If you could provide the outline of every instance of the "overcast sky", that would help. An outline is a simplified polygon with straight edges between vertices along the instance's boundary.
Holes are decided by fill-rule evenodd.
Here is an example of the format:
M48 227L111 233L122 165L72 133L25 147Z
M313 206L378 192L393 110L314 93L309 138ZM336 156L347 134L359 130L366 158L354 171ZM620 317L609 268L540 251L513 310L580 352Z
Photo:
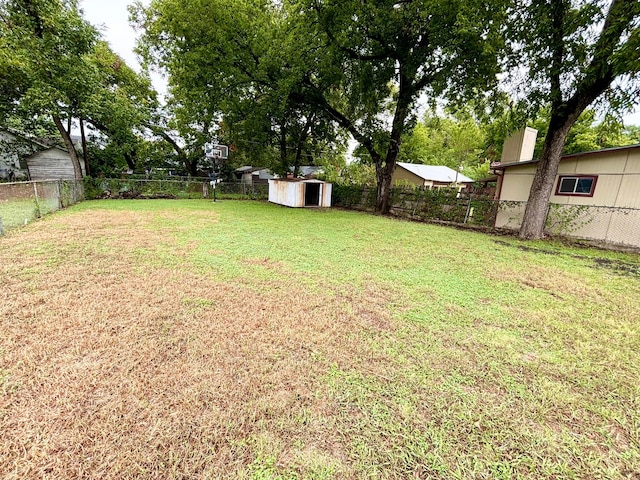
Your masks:
M112 49L122 57L128 65L140 72L140 66L134 51L136 40L136 33L129 23L129 13L127 8L134 0L81 0L81 7L84 13L84 18L100 29L104 37L110 44ZM156 73L150 75L155 88L163 96L166 92L166 80ZM142 4L147 4L150 0L143 0Z
M127 64L139 71L140 67L133 51L136 39L136 33L129 24L127 7L133 0L82 0L81 5L86 19L91 23L100 28L105 38L110 44L113 50L125 60ZM163 95L166 91L166 81L158 75L152 74L152 80L157 91ZM625 124L631 124L640 125L640 104L633 114L625 116ZM150 0L143 0L144 5Z
M112 49L124 58L129 65L139 70L139 66L133 51L135 45L136 33L129 24L127 6L133 2L130 0L82 0L81 5L86 19L101 30L104 36L111 45Z

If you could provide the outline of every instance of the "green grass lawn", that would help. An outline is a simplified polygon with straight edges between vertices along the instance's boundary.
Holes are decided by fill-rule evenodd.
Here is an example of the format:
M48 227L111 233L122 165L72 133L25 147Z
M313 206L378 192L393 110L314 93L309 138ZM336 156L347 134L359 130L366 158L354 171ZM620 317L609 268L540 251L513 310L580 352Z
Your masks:
M335 478L531 479L638 478L640 463L640 256L545 242L530 242L340 210L293 209L251 201L87 201L0 238L0 333L0 476L10 478L134 478L250 478L254 479Z
M21 200L0 201L0 217L3 229L10 229L22 226L49 212L58 208L58 203L57 199L41 199L38 203L33 199L19 199Z
M25 224L35 219L36 202L31 199L26 199L24 200L20 200L4 201L0 202L0 218L3 228L6 229L14 228Z

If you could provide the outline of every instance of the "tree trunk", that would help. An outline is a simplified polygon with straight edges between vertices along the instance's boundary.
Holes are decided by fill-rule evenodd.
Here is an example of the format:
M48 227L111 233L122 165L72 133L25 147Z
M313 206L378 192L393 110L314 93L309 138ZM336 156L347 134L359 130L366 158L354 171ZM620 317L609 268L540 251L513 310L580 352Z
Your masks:
M83 155L85 166L85 176L91 176L89 165L89 159L88 150L85 132L84 126L84 122L83 118L79 119L82 147Z
M566 138L571 128L582 112L609 87L620 72L616 71L615 65L625 71L626 66L621 67L615 53L618 43L637 14L637 1L623 0L614 0L610 5L591 61L584 74L584 78L579 81L571 98L565 101L562 100L561 76L562 66L565 60L564 35L565 12L563 2L555 0L552 14L553 26L552 72L550 80L551 119L541 157L534 178L519 234L520 239L538 239L543 237L549 202Z
M192 160L187 160L187 163L188 173L190 176L197 177L198 172L197 171L198 164L198 160L199 159L195 158Z
M575 118L551 121L545 141L541 157L534 177L519 234L520 239L541 239L544 235L544 231L549 205L549 200L552 193L560 161L567 136L577 116Z
M135 160L135 155L133 152L123 151L123 156L127 165L128 169L132 171L133 173L135 170L136 163Z
M284 178L286 178L289 172L289 168L287 156L288 156L286 138L286 131L284 125L281 125L279 143L280 153L281 167Z
M311 131L315 117L313 113L311 115L307 116L304 127L299 136L298 139L294 163L294 179L298 176L300 169L302 156L304 145L307 139L311 133Z
M394 115L384 166L376 164L376 174L378 186L377 190L376 207L376 212L382 214L388 214L391 206L390 202L391 184L393 174L400 149L402 133L404 132L406 118L409 112L409 107L415 94L415 91L408 78L403 66L400 66L398 99Z
M71 158L72 163L74 170L74 176L76 180L82 180L83 176L81 166L76 152L69 134L62 123L61 119L58 115L52 114L52 118L58 130L61 135L69 153Z
M396 162L382 166L376 171L377 187L377 192L375 210L377 213L388 214L391 206L390 202L391 186L391 181Z

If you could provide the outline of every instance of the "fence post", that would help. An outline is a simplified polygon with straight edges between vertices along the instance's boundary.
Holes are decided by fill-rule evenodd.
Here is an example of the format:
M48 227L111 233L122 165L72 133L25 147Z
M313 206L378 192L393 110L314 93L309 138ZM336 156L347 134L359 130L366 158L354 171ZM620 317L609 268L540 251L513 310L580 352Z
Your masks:
M419 188L415 190L416 192L416 197L414 205L414 208L412 213L412 217L414 217L419 205L420 201L422 198L422 190Z
M40 218L41 216L39 200L37 189L37 182L33 182L35 201L35 208L34 212L36 218Z
M469 198L468 200L466 213L464 219L463 224L466 224L469 217L469 215L471 207L471 199Z

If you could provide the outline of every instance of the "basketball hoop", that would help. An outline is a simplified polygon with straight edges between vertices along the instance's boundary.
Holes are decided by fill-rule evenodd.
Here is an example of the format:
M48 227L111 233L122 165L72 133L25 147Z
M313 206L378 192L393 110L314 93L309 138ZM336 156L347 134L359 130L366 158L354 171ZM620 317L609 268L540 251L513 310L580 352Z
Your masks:
M211 152L213 157L213 158L220 159L228 159L229 150L228 146L224 145L214 145Z
M206 144L204 148L206 156L213 159L228 159L229 147L225 145L213 144Z

